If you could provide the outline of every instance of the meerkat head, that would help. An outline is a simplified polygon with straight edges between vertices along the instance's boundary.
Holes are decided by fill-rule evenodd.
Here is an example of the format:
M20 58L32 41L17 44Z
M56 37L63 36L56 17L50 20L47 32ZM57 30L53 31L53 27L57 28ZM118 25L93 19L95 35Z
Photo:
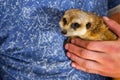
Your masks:
M87 13L83 11L81 11L77 9L69 9L71 10L67 10L61 19L59 23L62 31L61 30L62 34L64 34L66 36L76 36L81 37L85 35L86 33L90 28L92 24L93 20L93 18Z

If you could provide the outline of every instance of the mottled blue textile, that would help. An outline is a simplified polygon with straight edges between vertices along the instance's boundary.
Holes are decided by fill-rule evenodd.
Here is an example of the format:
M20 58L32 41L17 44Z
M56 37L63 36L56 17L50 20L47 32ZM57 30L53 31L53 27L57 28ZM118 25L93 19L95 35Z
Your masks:
M108 9L110 9L118 5L120 5L120 0L108 0Z
M70 65L70 60L66 57L63 45L64 45L64 41L66 38L61 33L58 23L65 10L71 9L72 8L76 8L81 9L87 11L94 12L99 15L102 16L107 14L107 0L0 0L0 79L3 80L107 80L109 79L99 75L98 75L86 73L72 68Z

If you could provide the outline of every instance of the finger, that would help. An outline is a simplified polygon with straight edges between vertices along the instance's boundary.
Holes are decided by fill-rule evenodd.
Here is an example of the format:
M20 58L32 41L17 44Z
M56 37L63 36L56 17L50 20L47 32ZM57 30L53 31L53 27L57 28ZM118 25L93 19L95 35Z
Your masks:
M120 41L86 41L76 38L77 39L72 39L72 43L78 46L81 46L87 49L97 51L108 53L118 53L119 50L120 52L120 45L117 44L120 44Z
M107 55L104 53L91 51L80 47L76 46L72 44L68 44L69 46L69 47L68 51L78 56L79 57L81 57L85 59L93 60L100 63L101 63L105 62L103 61L104 59Z
M88 70L93 70L100 71L102 67L101 68L101 64L97 63L97 62L85 59L79 57L73 54L70 54L72 55L68 57L74 62L78 64L79 66L77 66L75 67L78 68L80 66L83 68L87 69Z
M110 69L110 72L108 68L110 67L107 68L107 66L102 65L94 61L93 61L86 59L81 58L71 53L69 56L69 57L73 62L72 63L72 67L73 67L79 70L85 71L85 72L99 74L104 76L108 76L112 77L113 75L114 73L115 75L114 71L111 71Z
M113 20L108 18L109 17L105 17L104 15L103 19L110 29L120 37L120 30L119 27L120 29L120 24L119 24Z
M98 74L101 75L99 74L104 75L106 74L104 74L100 71L93 69L89 68L89 69L82 66L74 62L71 63L73 64L71 64L73 68L75 68L82 71L90 73Z
M97 74L104 76L111 77L118 77L117 76L117 74L115 74L113 75L113 73L109 72L109 73L105 71L107 70L104 69L100 70L96 70L92 68L86 68L82 66L75 62L72 62L71 66L74 68L75 68L79 70L81 70L85 72ZM115 75L116 75L116 76L114 76Z

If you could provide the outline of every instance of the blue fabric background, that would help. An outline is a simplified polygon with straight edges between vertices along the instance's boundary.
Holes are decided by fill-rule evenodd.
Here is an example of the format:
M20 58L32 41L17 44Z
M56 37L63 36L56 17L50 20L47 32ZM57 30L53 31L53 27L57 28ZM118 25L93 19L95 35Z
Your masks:
M118 5L120 5L120 0L108 0L108 7L109 9L113 8Z
M76 8L81 9L87 11L93 12L101 16L106 15L107 13L107 0L0 0L0 79L3 80L107 80L109 79L99 75L98 75L86 73L72 68L70 65L70 61L66 56L65 54L63 44L64 46L64 41L66 38L61 33L58 23L64 12L65 11L72 8Z

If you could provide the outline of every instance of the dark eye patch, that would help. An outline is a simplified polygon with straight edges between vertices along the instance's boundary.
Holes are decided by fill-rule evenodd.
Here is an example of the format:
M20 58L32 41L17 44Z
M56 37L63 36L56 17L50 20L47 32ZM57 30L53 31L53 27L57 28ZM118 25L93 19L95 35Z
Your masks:
M86 25L86 27L88 30L91 26L91 23L89 21Z
M71 28L76 29L80 27L80 24L78 23L72 23L71 26Z
M67 22L66 18L63 18L63 24L66 25L67 23Z

